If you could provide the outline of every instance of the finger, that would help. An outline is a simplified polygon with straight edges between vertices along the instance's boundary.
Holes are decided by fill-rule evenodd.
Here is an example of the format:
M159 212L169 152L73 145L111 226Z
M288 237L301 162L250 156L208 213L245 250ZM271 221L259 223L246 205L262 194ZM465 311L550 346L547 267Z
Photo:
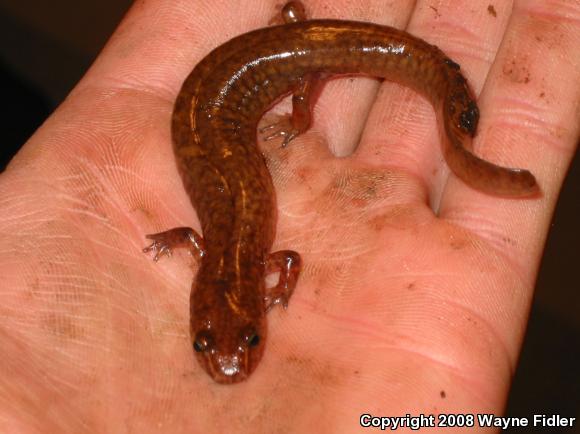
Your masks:
M541 0L515 2L504 41L499 51L480 99L482 115L478 136L474 144L477 152L485 158L502 165L529 168L537 178L543 193L543 197L526 200L507 200L489 196L470 189L453 178L449 180L441 206L441 216L473 231L494 245L508 257L517 270L530 270L538 265L539 252L545 240L546 230L560 188L577 144L579 129L578 123L580 100L580 3L573 1L548 2ZM531 286L536 273L523 272Z
M330 80L326 85L314 109L314 129L322 132L323 136L327 138L331 151L334 155L342 156L351 154L358 145L370 110L376 97L379 86L378 80L362 77L351 77L334 80ZM360 2L342 0L330 3L319 1L307 4L308 18L352 20L371 22L400 28L404 28L410 16L413 5L413 1L398 1L387 4L382 0L370 0L364 2L364 8Z
M232 7L232 1L213 2L181 0L169 2L154 0L150 2L136 2L124 19L97 60L63 105L52 118L52 125L64 129L63 134L48 130L46 135L37 135L35 143L56 144L50 147L50 165L72 168L86 178L90 172L84 167L88 161L100 170L114 162L115 171L130 173L131 177L108 173L102 180L126 202L143 204L145 209L154 209L159 222L153 230L161 230L171 224L200 226L195 224L196 218L176 169L170 138L170 126L171 112L175 98L185 78L200 59L217 46L234 36L265 25L275 11L267 1L252 2L251 7ZM141 239L144 230L139 226L150 225L150 216L137 215L138 224L134 224L132 235Z
M178 0L169 2L161 0L137 1L129 11L109 41L101 54L79 85L80 89L90 86L107 86L139 89L160 94L172 102L186 76L200 60L214 48L234 37L250 30L266 26L275 10L273 2L265 0L256 1L245 7L234 6L232 1L221 0L209 2L201 0Z
M435 111L424 97L409 89L389 82L385 82L370 115L357 157L368 163L379 161L406 174L408 181L415 189L419 201L429 200L434 208L438 202L442 187L449 173L442 155ZM506 25L509 2L502 2L490 13L486 3L461 2L451 1L439 2L436 8L427 2L419 1L407 31L442 49L449 57L459 64L464 75L476 93L482 86Z

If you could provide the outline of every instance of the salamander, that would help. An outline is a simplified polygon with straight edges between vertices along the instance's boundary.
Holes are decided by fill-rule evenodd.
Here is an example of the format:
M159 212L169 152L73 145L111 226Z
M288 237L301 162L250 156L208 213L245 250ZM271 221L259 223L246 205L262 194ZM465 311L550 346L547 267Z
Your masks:
M255 30L237 37L216 48L198 63L183 84L174 105L171 128L174 151L180 175L201 223L203 237L191 228L177 228L146 236L154 242L143 251L153 252L155 261L178 247L188 247L200 263L192 288L190 300L190 328L192 347L203 369L218 383L235 383L246 379L260 362L266 341L267 329L266 314L276 303L286 307L296 285L301 267L301 256L291 249L270 253L275 234L276 210L275 192L264 158L257 145L257 126L264 112L285 95L292 94L292 115L263 130L267 140L281 136L283 146L308 129L312 120L313 96L325 80L337 74L365 74L401 83L414 89L429 99L436 111L445 160L453 173L471 187L489 194L512 197L532 196L539 191L533 175L528 170L499 167L470 153L470 142L476 131L479 113L474 96L458 65L435 46L400 30L370 23L338 20L306 20L303 5L293 0L282 9L283 24ZM280 272L278 285L267 289L264 281L266 273Z

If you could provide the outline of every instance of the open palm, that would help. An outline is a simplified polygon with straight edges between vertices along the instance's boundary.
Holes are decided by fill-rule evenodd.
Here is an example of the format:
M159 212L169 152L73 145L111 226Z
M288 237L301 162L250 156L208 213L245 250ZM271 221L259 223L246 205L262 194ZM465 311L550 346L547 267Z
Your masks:
M407 414L501 412L518 356L539 261L553 207L578 138L580 48L578 27L580 8L575 1L514 1L489 9L488 2L439 2L437 9L420 1L386 7L382 1L336 2L330 11L319 0L307 5L310 16L367 20L404 28L438 46L459 63L478 94L482 116L474 151L497 164L530 168L544 191L540 198L524 200L499 199L472 190L450 175L441 157L434 114L426 101L408 89L367 79L331 81L317 104L313 129L283 149L273 142L262 144L275 183L280 211L275 249L296 249L304 259L303 271L288 310L274 309L269 315L269 339L262 363L247 382L229 386L215 384L194 361L189 336L189 292L196 264L185 252L155 263L140 251L147 243L143 235L178 226L200 227L175 167L169 132L172 103L184 77L207 52L231 37L266 24L276 11L274 2L256 1L240 12L231 2L152 1L137 2L90 71L67 99L17 155L0 179L0 274L0 419L7 432L358 432L361 413L398 417Z

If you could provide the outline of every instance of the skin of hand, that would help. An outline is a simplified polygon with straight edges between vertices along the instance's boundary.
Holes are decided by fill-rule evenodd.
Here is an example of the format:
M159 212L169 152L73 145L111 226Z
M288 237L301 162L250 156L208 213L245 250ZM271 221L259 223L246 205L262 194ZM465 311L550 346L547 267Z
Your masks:
M579 137L580 6L575 0L540 0L496 2L440 1L435 8L426 2L310 1L306 6L309 17L365 20L400 27L439 46L460 65L477 94L482 116L474 146L475 153L498 164L531 169L542 187L542 197L524 200L501 199L472 190L450 174L442 158L433 109L424 98L397 84L362 78L335 80L327 85L316 106L313 128L282 150L276 141L262 144L276 187L279 212L275 250L292 249L301 253L305 266L287 311L277 308L269 313L269 334L264 359L248 381L230 386L216 385L195 362L189 336L189 292L197 265L184 251L155 263L141 251L147 243L143 235L179 226L200 226L180 182L170 142L170 117L175 96L191 68L214 47L241 33L267 25L279 4L257 0L241 10L235 1L137 1L86 76L16 156L0 178L0 273L0 423L8 433L149 432L360 432L359 415L396 416L445 413L502 413L517 361L549 221Z

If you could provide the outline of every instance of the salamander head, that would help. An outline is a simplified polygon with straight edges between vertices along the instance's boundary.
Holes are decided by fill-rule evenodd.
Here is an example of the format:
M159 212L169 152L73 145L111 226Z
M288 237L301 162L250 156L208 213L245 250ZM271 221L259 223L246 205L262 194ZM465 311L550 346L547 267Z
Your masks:
M262 298L254 297L241 303L235 303L226 296L220 297L220 291L214 289L211 301L198 297L200 291L194 291L195 295L192 300L191 325L191 334L193 350L200 364L208 374L218 383L229 384L243 381L252 373L261 360L266 339L267 330Z

